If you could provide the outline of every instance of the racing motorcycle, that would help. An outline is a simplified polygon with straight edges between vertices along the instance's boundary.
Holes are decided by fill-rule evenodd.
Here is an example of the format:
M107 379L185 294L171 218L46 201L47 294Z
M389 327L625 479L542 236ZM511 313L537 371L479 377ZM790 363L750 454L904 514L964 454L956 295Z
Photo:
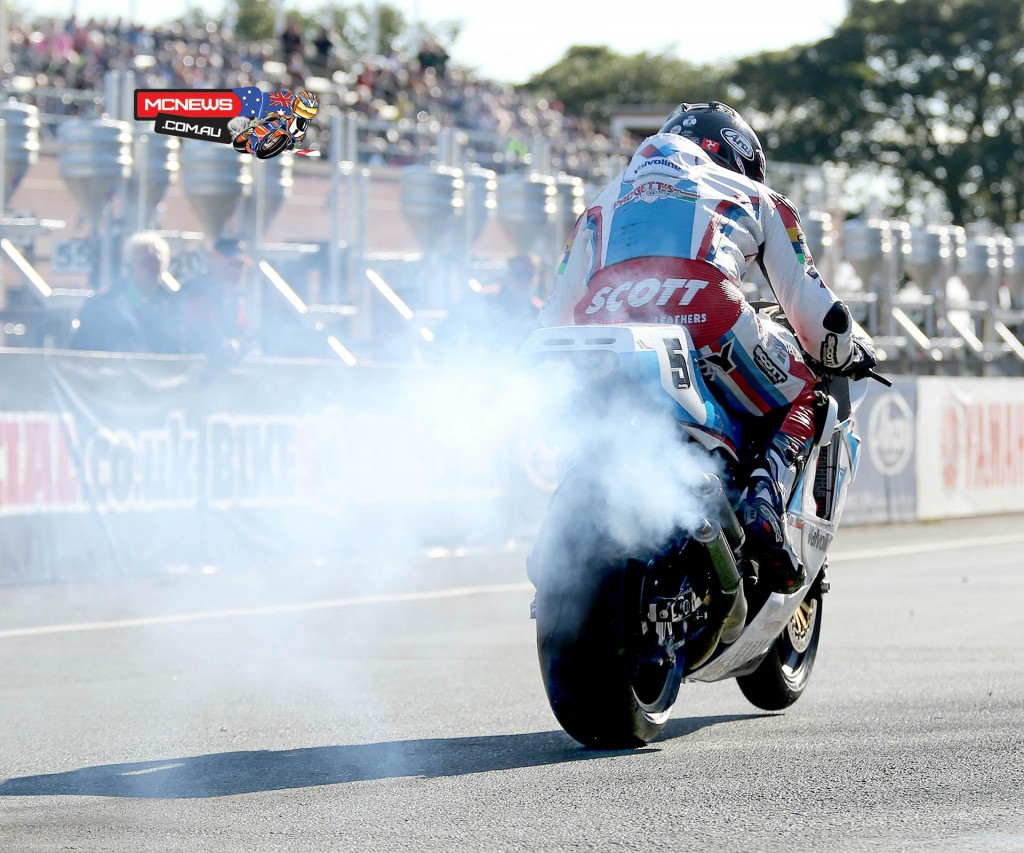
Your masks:
M795 591L780 588L744 549L744 533L735 511L760 437L757 423L739 423L716 399L698 368L698 355L684 326L605 325L544 328L533 333L519 350L526 363L541 370L545 386L559 388L548 412L561 460L560 482L551 496L527 569L536 591L531 615L535 618L540 666L551 709L566 732L586 747L609 749L636 747L654 739L669 721L682 682L713 682L734 677L747 699L761 709L778 710L795 703L808 684L820 638L827 557L856 468L861 444L854 430L854 412L864 397L866 381L830 375L822 379L827 401L818 419L816 439L787 507L786 531L790 547L805 569L806 581ZM759 303L758 310L785 324L778 307ZM656 448L654 458L644 462L643 448Z
M273 112L260 120L247 124L233 141L234 148L241 153L248 153L260 159L270 159L293 146L293 138L290 130L288 117L281 112Z

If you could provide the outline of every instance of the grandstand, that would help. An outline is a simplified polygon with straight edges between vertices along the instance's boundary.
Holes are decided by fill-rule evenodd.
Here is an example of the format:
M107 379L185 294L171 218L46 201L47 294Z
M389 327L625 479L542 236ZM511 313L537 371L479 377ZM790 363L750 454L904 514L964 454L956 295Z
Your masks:
M2 76L4 185L0 301L6 345L63 347L82 303L114 273L117 245L133 230L156 229L171 241L176 281L200 272L210 240L227 234L245 240L258 264L261 321L288 317L304 330L305 345L286 347L287 353L330 357L323 340L343 341L375 358L399 357L411 339L419 349L453 303L467 297L513 253L538 252L550 272L569 228L593 186L618 172L636 139L632 135L656 109L625 109L612 124L614 134L509 84L483 80L432 55L352 56L333 44L325 30L312 40L243 42L212 24L149 28L108 20L14 21ZM1024 235L1003 235L981 226L921 225L875 219L844 222L839 201L844 172L773 163L773 181L800 203L810 244L821 269L853 305L895 369L1018 373L1024 351L1019 338L1024 306ZM309 139L322 157L227 163L218 146L168 141L132 119L131 91L144 88L237 88L251 85L267 91L307 88L319 94L322 108Z

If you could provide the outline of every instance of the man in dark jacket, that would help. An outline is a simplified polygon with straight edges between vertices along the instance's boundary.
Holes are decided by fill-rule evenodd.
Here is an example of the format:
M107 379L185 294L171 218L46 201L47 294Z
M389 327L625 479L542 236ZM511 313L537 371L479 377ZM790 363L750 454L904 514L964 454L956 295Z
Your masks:
M184 330L180 299L167 286L170 249L166 241L158 235L150 232L141 232L129 237L124 246L122 256L122 273L109 285L101 289L86 301L75 323L70 345L72 349L115 352L178 354L183 352Z

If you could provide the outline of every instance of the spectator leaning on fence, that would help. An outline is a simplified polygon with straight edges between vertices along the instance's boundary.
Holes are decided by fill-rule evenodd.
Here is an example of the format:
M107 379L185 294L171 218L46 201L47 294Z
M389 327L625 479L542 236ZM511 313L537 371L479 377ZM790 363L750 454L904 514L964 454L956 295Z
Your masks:
M77 319L71 342L72 349L115 352L178 354L182 352L184 326L182 321L181 300L166 287L164 280L170 261L170 249L168 243L156 233L141 232L133 235L125 242L122 254L122 271L112 282L103 287L85 302Z

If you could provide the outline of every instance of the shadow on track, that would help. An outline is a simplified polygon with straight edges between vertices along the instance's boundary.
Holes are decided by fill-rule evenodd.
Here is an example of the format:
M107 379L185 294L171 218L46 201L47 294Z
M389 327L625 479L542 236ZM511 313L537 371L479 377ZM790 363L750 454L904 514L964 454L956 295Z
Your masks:
M200 798L404 777L444 777L629 755L652 751L657 747L610 752L583 749L561 731L509 735L411 740L355 745L340 745L276 751L239 751L146 762L100 765L61 773L13 778L0 783L0 796L89 796L149 798ZM764 714L744 714L701 717L669 721L661 740L685 736L709 726L757 718Z

